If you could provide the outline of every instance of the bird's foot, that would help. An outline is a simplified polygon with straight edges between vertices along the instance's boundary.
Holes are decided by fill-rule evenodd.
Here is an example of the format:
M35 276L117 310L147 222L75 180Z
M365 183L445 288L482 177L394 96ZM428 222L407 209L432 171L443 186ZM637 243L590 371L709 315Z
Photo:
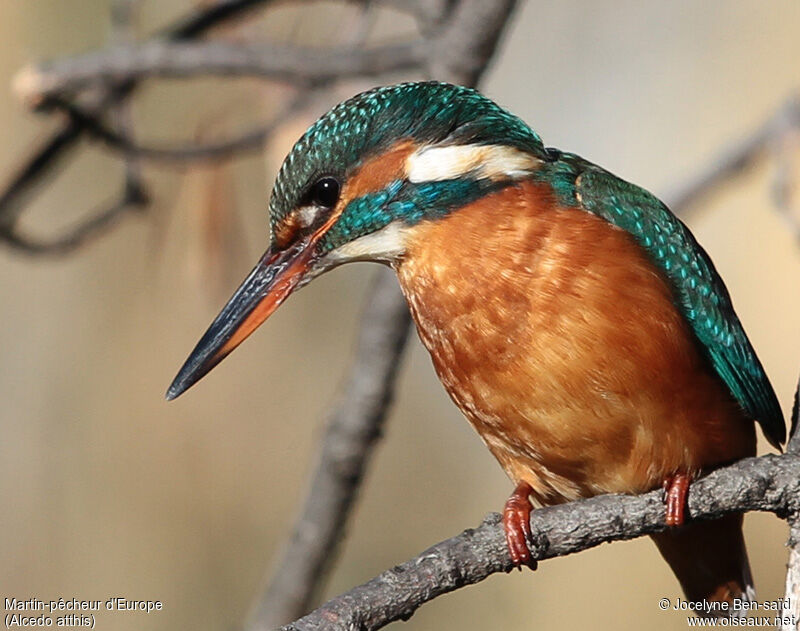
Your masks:
M536 569L537 565L536 560L532 558L529 546L532 538L530 527L530 515L532 508L529 496L532 491L530 485L524 482L520 482L515 489L505 504L503 515L503 523L506 541L511 559L514 566L521 569L522 564L526 565L532 569Z
M664 479L663 485L664 493L664 500L666 507L666 522L668 526L674 527L681 526L685 520L685 510L687 502L687 497L691 479L689 475L684 473L678 473Z

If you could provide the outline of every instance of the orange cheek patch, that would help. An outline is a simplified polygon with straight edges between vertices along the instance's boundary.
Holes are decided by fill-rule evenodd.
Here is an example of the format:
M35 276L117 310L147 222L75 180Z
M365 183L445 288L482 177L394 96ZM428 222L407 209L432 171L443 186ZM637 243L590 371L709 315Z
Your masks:
M392 181L406 178L405 164L407 159L418 147L415 143L409 140L403 140L393 145L386 151L370 158L363 162L355 173L344 184L340 201L337 206L346 207L349 202L366 194L381 191Z

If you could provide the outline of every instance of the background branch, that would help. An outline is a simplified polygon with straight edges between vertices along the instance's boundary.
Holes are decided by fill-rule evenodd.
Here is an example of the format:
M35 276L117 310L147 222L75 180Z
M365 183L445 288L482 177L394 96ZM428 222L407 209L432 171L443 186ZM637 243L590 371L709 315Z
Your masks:
M0 238L14 247L41 254L64 252L63 244L74 240L81 227L74 233L52 241L52 248L48 248L46 242L35 242L16 231L17 221L33 194L38 192L37 186L54 173L77 143L85 130L71 118L62 127L34 149L29 156L21 165L0 194ZM258 6L270 4L276 0L222 0L195 10L156 36L174 41L196 38L223 22L239 17ZM93 96L91 109L95 116L129 96L136 86L135 80L107 86L98 95ZM98 215L98 225L110 225L113 215L131 208L131 204L118 203L108 207L109 213L103 212ZM25 249L25 243L36 247ZM84 243L85 239L79 239L74 243ZM100 215L106 215L105 221L100 219Z
M140 209L146 206L149 200L146 192L135 179L126 179L119 197L109 202L101 210L90 213L88 217L80 221L62 235L47 239L33 236L19 230L11 230L4 233L6 243L22 253L33 255L59 256L69 254L96 238L103 235L121 218L123 213L131 209Z
M741 176L773 147L789 134L800 132L800 98L794 94L753 131L732 145L724 149L704 168L700 169L689 179L665 196L665 201L674 212L684 214L693 206L733 178Z
M419 68L428 53L426 41L419 41L364 49L338 48L315 49L279 46L248 46L220 41L194 42L170 42L152 41L136 46L121 46L23 69L14 80L14 91L24 102L35 104L104 82L138 81L144 78L188 78L213 75L228 77L248 76L286 82L293 85L354 77L372 77L387 73L409 71Z
M404 300L397 298L398 292L393 272L384 268L377 276L363 313L355 354L344 389L327 422L318 458L300 514L274 572L274 578L260 601L248 629L270 628L297 617L309 609L337 555L337 547L343 536L346 522L356 497L374 445L380 435L393 395L400 356L409 332L410 316Z
M61 109L78 125L91 136L105 143L108 147L129 157L134 157L154 162L183 163L192 163L204 161L218 161L235 157L254 151L263 150L265 141L282 126L313 100L322 86L316 89L301 92L289 100L285 106L269 121L230 139L204 143L194 143L183 146L163 147L140 144L124 133L110 128L89 112L70 102L53 98L52 105Z

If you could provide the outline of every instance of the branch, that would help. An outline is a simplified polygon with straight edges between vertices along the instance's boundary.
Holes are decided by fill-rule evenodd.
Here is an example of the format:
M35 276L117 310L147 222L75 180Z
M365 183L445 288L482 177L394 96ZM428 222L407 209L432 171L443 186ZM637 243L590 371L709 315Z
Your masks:
M28 159L24 161L0 194L0 237L16 246L14 224L24 209L25 203L37 184L53 172L81 137L84 130L72 120L68 120L62 127L36 148ZM214 4L194 10L167 29L159 36L175 41L198 37L223 22L238 17L260 5L268 4L276 0L220 0ZM136 86L135 81L109 86L95 99L91 109L96 115L127 97Z
M144 208L149 202L148 195L135 179L126 178L121 195L101 210L94 213L63 234L49 239L38 238L26 234L14 226L0 226L0 238L4 239L8 245L25 254L62 256L71 253L91 240L104 234L127 210Z
M135 21L139 0L112 0L110 11L111 15L111 38L114 43L128 44L135 39ZM142 207L146 204L147 200L140 161L134 156L129 153L124 156L125 170L122 201L137 201L137 206ZM120 132L131 139L135 137L133 116L130 101L123 101L114 107L112 115ZM123 212L125 207L118 212Z
M151 41L140 45L116 47L26 68L20 71L13 81L14 91L27 104L47 103L50 98L61 98L74 92L98 84L155 78L186 78L209 75L258 77L298 84L309 84L351 77L368 77L394 72L408 71L420 68L428 53L427 42L421 41L363 49L316 49L280 46L247 46L219 41L191 42L173 42Z
M800 130L800 97L794 96L787 100L754 131L731 146L721 151L709 164L706 168L698 171L693 177L666 196L665 201L674 212L684 214L692 206L696 205L701 199L732 179L741 175L754 165L760 157L791 130Z
M328 421L318 460L301 513L274 573L275 579L265 594L248 628L272 628L307 611L336 555L333 549L342 538L346 521L355 499L373 448L380 435L393 394L400 356L409 332L410 316L403 297L399 293L393 273L387 269L378 276L364 311L354 359L348 375L347 383Z
M480 582L492 574L510 571L513 567L507 551L500 515L490 514L480 526L433 546L418 556L331 600L304 618L283 627L281 631L347 630L372 631L400 619L407 620L423 604L439 596L464 586ZM595 547L605 542L631 539L665 529L665 513L661 490L638 496L607 495L537 510L531 514L532 552L534 559L542 560L563 556ZM697 480L690 488L688 508L691 519L713 519L727 513L754 510L773 512L781 516L797 509L800 498L800 457L768 455L744 460Z
M203 144L190 144L185 146L163 147L140 144L125 134L111 129L91 113L69 101L53 100L52 104L65 112L78 125L93 137L103 142L106 146L127 156L132 156L158 162L180 162L217 161L252 151L262 150L268 137L310 102L317 93L316 89L301 92L289 101L270 121L230 139Z
M430 73L434 78L452 83L475 87L487 69L506 26L510 22L511 16L517 4L516 0L460 0L452 10L452 15L440 36L434 39L429 64Z
M276 0L216 0L216 2L208 3L195 9L176 21L157 36L173 41L177 41L196 38L225 23L241 17L248 12L266 3L272 3Z

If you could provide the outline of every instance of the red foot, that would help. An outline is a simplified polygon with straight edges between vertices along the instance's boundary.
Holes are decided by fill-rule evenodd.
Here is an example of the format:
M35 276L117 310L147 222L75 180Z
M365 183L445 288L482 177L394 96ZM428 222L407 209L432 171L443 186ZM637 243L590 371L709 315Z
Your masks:
M532 508L529 496L533 489L526 482L520 482L505 504L503 515L503 522L506 540L510 557L515 567L521 568L523 564L535 569L537 564L531 556L529 545L532 537L530 529L530 515Z
M687 496L691 480L690 476L684 473L679 473L664 479L663 486L665 493L666 515L666 522L668 526L679 526L683 524L685 520L685 509L687 500Z

